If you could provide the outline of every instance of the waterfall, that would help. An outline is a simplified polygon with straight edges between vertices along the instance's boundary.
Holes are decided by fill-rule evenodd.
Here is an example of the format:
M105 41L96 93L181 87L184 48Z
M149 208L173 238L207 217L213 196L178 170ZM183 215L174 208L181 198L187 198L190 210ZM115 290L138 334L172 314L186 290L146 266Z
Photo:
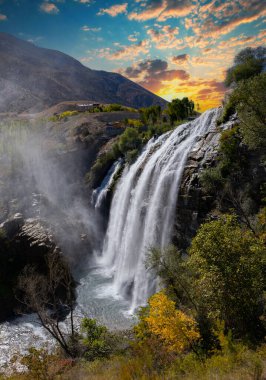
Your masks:
M116 175L121 168L122 166L122 161L123 160L119 159L112 165L103 181L99 187L93 191L92 196L91 202L93 206L97 209L100 209L104 201Z
M194 121L178 126L175 130L150 141L136 162L131 166L126 168L116 188L111 207L110 218L101 257L102 264L113 278L113 287L115 294L130 300L131 306L131 311L146 303L147 299L156 289L156 277L145 268L145 259L147 251L152 247L163 248L170 244L172 235L179 189L183 173L189 154L199 139L214 127L220 109L213 109L206 112Z

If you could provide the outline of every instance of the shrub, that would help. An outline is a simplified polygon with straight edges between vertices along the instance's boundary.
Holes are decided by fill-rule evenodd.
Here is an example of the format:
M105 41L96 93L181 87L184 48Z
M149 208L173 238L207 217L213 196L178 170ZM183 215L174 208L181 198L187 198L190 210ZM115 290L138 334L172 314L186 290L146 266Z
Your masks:
M84 334L83 343L85 347L85 352L84 356L87 360L92 361L97 358L101 358L108 357L112 351L111 342L111 337L106 327L98 324L96 320L87 318L84 318L82 322L81 329L82 333Z
M195 320L179 310L177 310L173 301L169 299L165 293L159 292L151 297L148 302L148 307L141 312L140 317L140 324L135 329L138 337L143 338L148 334L155 335L163 344L167 351L180 354L192 346L200 337L198 329Z
M142 146L142 143L141 138L137 130L134 128L128 127L125 131L120 137L118 143L119 149L122 154L126 154L128 151L138 149Z
M54 122L63 120L65 119L66 121L68 117L70 117L78 115L80 113L77 111L67 111L63 112L63 113L52 116L49 120Z

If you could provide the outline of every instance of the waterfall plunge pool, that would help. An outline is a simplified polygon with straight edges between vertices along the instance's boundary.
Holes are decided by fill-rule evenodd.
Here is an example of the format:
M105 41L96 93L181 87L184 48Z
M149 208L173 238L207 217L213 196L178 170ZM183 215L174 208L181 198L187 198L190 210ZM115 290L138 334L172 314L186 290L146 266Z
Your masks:
M77 289L77 306L74 313L75 317L75 323L78 327L83 317L95 318L100 323L112 330L125 330L130 328L134 322L134 316L128 314L129 303L121 298L112 296L112 279L104 274L101 269L93 267L85 277L80 280L80 284ZM0 372L9 373L12 369L21 370L24 368L16 363L12 366L11 362L13 357L27 354L27 350L31 347L52 349L55 344L51 337L39 323L36 315L32 314L16 318L13 320L0 324Z

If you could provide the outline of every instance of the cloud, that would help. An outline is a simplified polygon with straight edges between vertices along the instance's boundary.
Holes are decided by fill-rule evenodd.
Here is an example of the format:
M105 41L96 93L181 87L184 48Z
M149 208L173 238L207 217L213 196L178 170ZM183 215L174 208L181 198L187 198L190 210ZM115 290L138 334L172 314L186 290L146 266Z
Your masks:
M0 14L0 21L6 21L8 19L6 15L2 14Z
M189 55L187 54L180 54L180 55L172 57L172 62L178 65L183 64L187 62L189 58Z
M122 3L124 4L120 4L114 5L109 8L104 8L100 9L100 11L96 14L98 15L102 15L107 14L113 17L117 16L118 14L127 13L127 9L128 3Z
M82 4L90 4L94 3L94 0L75 0L75 2L78 2Z
M165 8L164 1L162 0L149 0L145 3L145 2L141 0L139 1L141 8L141 10L132 12L127 17L131 20L144 21L159 17L159 16ZM144 3L145 4L145 8L144 5Z
M100 27L90 27L86 25L85 25L81 27L81 30L85 32L91 32L89 31L94 32L99 32L103 29Z
M156 48L161 50L166 49L178 48L179 46L183 44L183 40L181 39L177 39L177 35L179 34L179 28L177 27L172 27L168 25L161 26L159 25L158 24L157 29L149 29L147 32L151 40L156 46Z
M131 59L140 55L141 54L147 54L149 51L149 43L147 40L143 40L136 44L126 46L122 46L119 44L120 48L118 50L114 51L113 51L109 48L102 49L98 50L98 55L99 57L103 57L109 60L124 60Z
M221 0L212 0L211 2L199 7L198 10L198 15L192 19L188 19L184 22L187 28L191 28L198 36L202 35L206 37L217 38L223 35L225 35L231 32L239 26L243 24L251 23L265 16L266 14L265 5L263 1L257 0L229 0L225 2Z
M120 71L120 73L129 78L135 81L139 84L152 92L156 92L160 90L163 86L164 82L174 81L179 80L183 81L189 79L189 74L184 70L173 70L168 68L168 64L166 61L159 59L152 60L148 60L140 62Z
M128 36L128 40L132 42L137 42L138 38L140 34L139 32L136 32L132 33L132 34Z
M178 18L183 17L189 14L196 7L192 0L147 0L149 1L143 0L139 0L140 8L130 13L128 16L129 20L145 21L156 18L157 20L161 22L165 21L170 18Z
M40 6L41 11L45 12L43 13L53 14L57 14L59 13L59 9L55 4L47 2L43 2Z

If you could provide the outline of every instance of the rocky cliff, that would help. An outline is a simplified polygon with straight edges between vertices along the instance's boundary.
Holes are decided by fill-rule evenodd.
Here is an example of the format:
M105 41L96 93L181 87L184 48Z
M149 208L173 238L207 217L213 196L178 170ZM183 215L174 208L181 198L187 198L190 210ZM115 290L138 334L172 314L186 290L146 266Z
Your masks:
M17 214L0 225L1 236L0 237L0 304L5 306L0 308L0 322L4 321L6 318L11 317L22 311L23 307L17 299L17 293L16 289L18 277L26 265L30 265L37 269L37 273L47 274L47 254L54 253L60 261L61 259L61 251L55 243L55 238L47 224L35 219L24 220L22 214Z

